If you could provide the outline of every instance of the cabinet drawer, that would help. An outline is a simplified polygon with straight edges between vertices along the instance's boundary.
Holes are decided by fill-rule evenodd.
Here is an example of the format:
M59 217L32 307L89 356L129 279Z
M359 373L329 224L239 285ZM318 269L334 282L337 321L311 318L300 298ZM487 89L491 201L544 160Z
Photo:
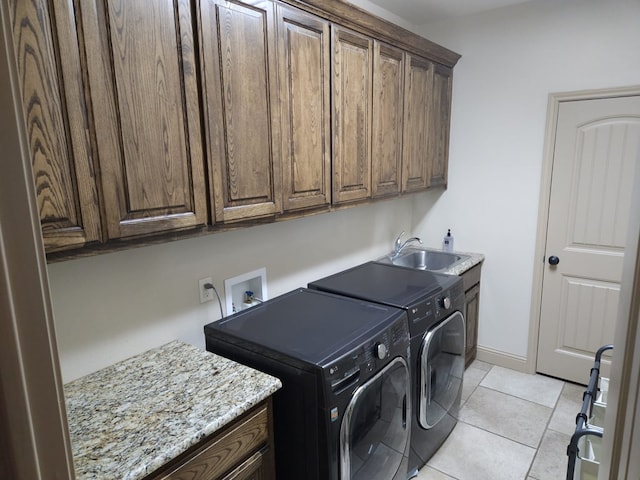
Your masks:
M223 480L260 480L268 478L264 468L264 455L262 451L258 451L252 456L222 479Z
M267 406L264 405L248 417L221 434L213 438L210 443L206 444L190 458L173 470L156 478L164 480L211 480L219 478L222 474L239 464L268 441L269 437L268 427L269 423Z

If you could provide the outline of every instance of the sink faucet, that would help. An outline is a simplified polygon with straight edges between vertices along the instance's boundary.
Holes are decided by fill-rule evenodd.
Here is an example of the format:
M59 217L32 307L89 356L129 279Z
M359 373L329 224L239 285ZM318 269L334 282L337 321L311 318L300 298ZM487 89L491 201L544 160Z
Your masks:
M402 231L395 240L394 245L394 250L393 257L398 256L405 247L409 244L413 242L417 242L422 244L421 238L416 237L412 237L403 242L401 240L402 236L406 233Z

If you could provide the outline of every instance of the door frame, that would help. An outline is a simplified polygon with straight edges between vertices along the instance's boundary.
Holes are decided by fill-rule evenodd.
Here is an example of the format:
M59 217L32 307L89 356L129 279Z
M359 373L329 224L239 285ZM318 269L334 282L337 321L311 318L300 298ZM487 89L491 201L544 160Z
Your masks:
M541 180L536 239L534 255L534 265L532 289L526 369L527 373L535 373L538 355L538 341L542 300L543 275L546 264L545 260L546 242L552 179L554 150L559 108L561 103L572 101L601 99L630 96L640 96L640 85L626 87L550 93L548 99Z
M0 477L21 480L57 478L61 480L75 478L70 440L67 423L62 381L59 365L44 251L36 202L36 197L19 84L17 65L13 49L12 34L8 3L0 1L0 113L0 149L4 155L0 178Z
M640 419L640 356L634 352L640 352L640 169L636 169L634 188L631 205L631 214L624 261L622 283L620 294L620 307L614 340L615 348L613 352L613 358L621 363L620 368L612 369L607 404L607 413L605 417L605 431L615 434L603 436L602 449L602 458L598 479L603 480L614 480L640 478L640 458L636 453L640 447L640 429L637 424ZM636 161L640 162L640 152Z

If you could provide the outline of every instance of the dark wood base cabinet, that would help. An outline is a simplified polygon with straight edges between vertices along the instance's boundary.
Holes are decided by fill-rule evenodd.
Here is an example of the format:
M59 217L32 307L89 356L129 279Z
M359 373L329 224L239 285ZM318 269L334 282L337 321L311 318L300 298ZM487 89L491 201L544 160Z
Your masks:
M463 282L465 293L465 311L466 333L465 368L469 366L476 357L477 351L478 327L479 299L480 287L481 263L480 263L461 275Z
M268 398L227 426L149 476L144 480L275 480L275 464L273 443L272 398Z

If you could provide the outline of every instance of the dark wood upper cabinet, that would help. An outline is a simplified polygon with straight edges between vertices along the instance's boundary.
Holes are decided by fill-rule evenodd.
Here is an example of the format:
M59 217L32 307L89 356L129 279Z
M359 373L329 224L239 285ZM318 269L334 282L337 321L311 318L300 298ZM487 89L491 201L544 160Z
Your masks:
M328 205L331 199L330 67L330 45L329 22L297 9L277 5L278 64L280 88L282 139L282 169L283 183L282 187L283 207L285 211Z
M211 188L216 222L227 222L273 215L281 211L281 174L280 133L275 36L275 4L270 1L253 1L201 0L200 5L201 25L200 29L205 113L208 135Z
M48 253L78 247L100 240L101 232L98 202L85 96L85 86L82 75L82 52L75 19L74 3L70 2L56 2L54 8L52 3L41 0L26 1L9 0L15 52L21 81L21 91L27 125L27 131L37 195L37 202L45 247Z
M374 45L373 90L372 176L372 197L379 197L399 194L401 190L402 156L403 117L404 95L404 51L376 41Z
M433 86L433 63L413 55L407 55L405 74L405 97L404 120L403 153L403 170L402 191L407 192L423 190L429 187L429 181L431 173L430 148L429 144L430 138L429 130L430 126L430 110Z
M430 145L431 151L430 155L432 166L430 178L430 186L447 186L448 161L452 92L452 69L441 65L436 65L434 69L432 103L430 109L431 116L429 128L430 138Z
M51 261L77 254L69 250L88 247L78 255L178 237L177 232L216 230L241 221L271 221L447 185L447 178L453 68L459 55L339 0L161 0L150 2L119 0L8 0L15 56L17 60L45 248Z
M365 199L371 196L371 146L372 98L373 40L357 33L332 25L332 60L333 64L332 85L333 163L333 204Z
M119 0L94 0L81 3L91 95L104 201L104 218L109 239L130 237L192 227L207 223L205 180L196 71L190 0L142 2Z

